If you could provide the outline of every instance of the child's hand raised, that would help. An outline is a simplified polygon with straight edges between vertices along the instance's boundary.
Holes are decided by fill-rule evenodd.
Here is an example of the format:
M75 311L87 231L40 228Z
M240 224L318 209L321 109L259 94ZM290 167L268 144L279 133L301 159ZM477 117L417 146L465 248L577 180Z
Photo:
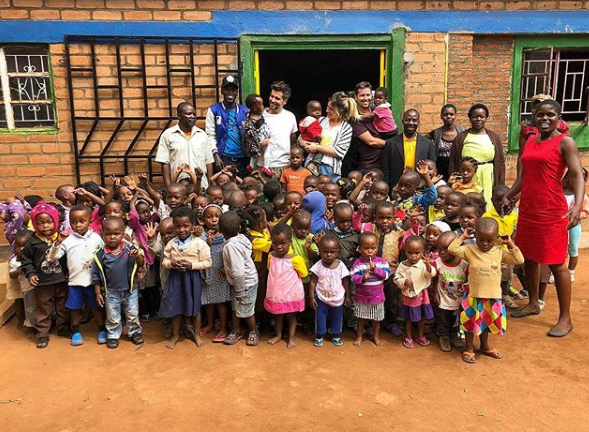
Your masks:
M414 218L423 214L424 214L424 209L422 206L418 205L412 207L409 214L410 218Z
M155 238L157 231L154 223L152 222L148 222L145 226L145 232L148 238L151 239Z
M426 256L424 256L423 259L423 261L425 265L427 271L430 272L431 272L432 264L431 266L431 261L430 257Z
M320 240L324 237L326 233L323 231L317 233L312 237L314 242L317 244L319 244Z
M432 183L436 184L437 183L444 178L443 177L443 176L439 174L438 174L432 177Z
M135 190L137 187L134 177L131 175L129 176L125 176L124 179L125 183L126 183L128 188L132 190Z
M514 242L510 235L500 235L499 238L500 243L507 246L510 249L512 249L516 247Z
M305 249L309 249L311 246L313 241L313 237L312 235L308 235L305 240Z
M147 173L140 173L138 176L140 183L148 183L148 180L149 178Z
M196 225L193 231L194 235L198 237L200 237L202 234L204 230L204 228L202 226L198 225Z
M75 194L81 196L87 196L87 191L83 188L78 188L74 190L74 192Z
M475 231L473 228L469 227L467 227L463 232L461 236L462 240L471 239L475 237Z
M217 232L212 230L209 230L207 233L207 244L208 242L209 246L212 245L214 239L217 235Z
M63 241L69 237L69 232L65 231L60 231L56 240L56 245L59 245L64 242Z
M198 167L197 166L194 170L194 172L197 177L198 178L202 178L204 176L204 172Z
M451 185L457 182L462 179L461 175L457 172L453 172L449 177L448 182L449 185Z
M251 174L251 176L255 179L259 181L261 181L261 175L259 171L258 170L254 170Z

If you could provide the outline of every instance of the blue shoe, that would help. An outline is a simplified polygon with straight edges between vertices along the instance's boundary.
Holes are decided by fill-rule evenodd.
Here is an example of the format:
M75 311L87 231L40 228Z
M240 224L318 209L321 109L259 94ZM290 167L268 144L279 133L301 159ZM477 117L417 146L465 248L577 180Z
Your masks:
M107 332L105 331L100 331L98 332L97 343L100 344L106 344L107 342Z
M73 334L71 340L71 345L74 346L79 346L83 344L83 338L81 333L79 332L77 332Z

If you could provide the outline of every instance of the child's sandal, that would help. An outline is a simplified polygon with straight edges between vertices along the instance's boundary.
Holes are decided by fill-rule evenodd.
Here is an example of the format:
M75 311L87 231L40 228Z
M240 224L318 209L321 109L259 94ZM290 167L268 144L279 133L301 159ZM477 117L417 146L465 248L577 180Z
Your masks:
M430 341L424 336L416 338L416 340L417 344L423 347L429 346L430 345Z
M344 342L343 341L341 337L333 337L332 339L332 343L337 347L338 347L342 346Z
M403 341L403 346L408 349L412 349L414 348L414 344L413 339L409 338L405 338Z
M503 355L495 348L490 348L486 350L481 353L485 356L486 356L490 357L494 359L502 359L503 357Z
M246 344L248 346L257 346L259 343L259 336L257 332L258 331L250 331L247 339Z
M469 364L473 364L476 363L476 357L474 352L464 351L462 354L462 360L467 363Z
M316 338L314 341L313 345L316 347L323 347L324 343L324 339L322 338Z

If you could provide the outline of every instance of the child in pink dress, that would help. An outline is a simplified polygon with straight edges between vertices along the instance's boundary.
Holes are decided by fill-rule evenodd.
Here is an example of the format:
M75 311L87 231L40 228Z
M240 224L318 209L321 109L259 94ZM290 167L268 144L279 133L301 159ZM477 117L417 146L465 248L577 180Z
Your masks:
M282 338L282 331L284 316L288 319L289 332L287 348L291 349L296 346L296 332L297 322L295 313L305 311L305 298L302 278L306 277L308 273L303 257L290 253L292 233L291 227L284 223L279 223L273 228L271 236L273 252L268 255L268 264L269 272L267 282L267 289L264 306L267 311L275 315L275 336L267 341L271 345L278 343Z

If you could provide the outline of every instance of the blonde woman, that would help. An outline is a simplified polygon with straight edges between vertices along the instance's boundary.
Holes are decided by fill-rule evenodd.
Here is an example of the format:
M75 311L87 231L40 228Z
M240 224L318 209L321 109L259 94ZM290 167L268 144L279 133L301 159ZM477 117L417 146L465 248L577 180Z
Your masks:
M359 116L355 100L346 96L345 92L336 92L329 98L327 106L327 116L319 120L322 130L320 144L310 142L300 139L299 143L309 154L306 161L306 165L310 163L314 154L319 153L323 155L318 165L318 170L320 174L330 176L333 181L337 181L341 176L342 160L348 151L352 137L352 128L348 121L353 120L357 120Z

